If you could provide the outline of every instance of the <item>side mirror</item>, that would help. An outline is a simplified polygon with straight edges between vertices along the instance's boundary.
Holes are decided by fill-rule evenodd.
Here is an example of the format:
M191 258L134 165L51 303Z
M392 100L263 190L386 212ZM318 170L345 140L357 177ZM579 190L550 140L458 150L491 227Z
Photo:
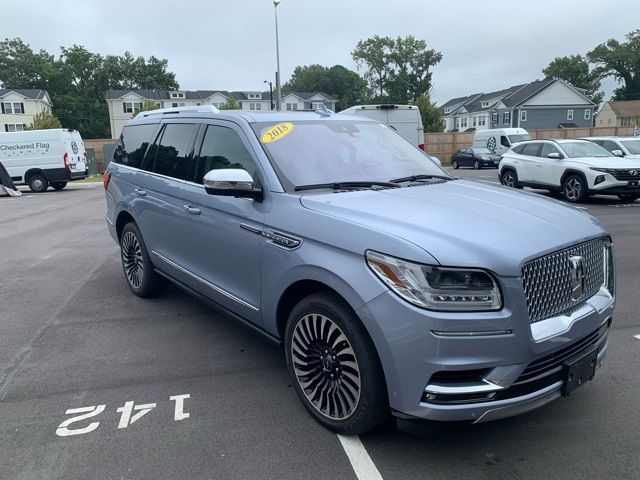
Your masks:
M262 189L256 189L251 175L245 170L241 169L218 169L209 171L204 177L204 186L207 193L211 195L230 196L245 198L250 198L260 202L264 199Z
M428 158L434 163L438 166L442 166L441 160L438 158L434 156L430 156L429 154Z
M617 157L623 157L624 155L625 154L621 151L623 150L615 149L611 151L612 154Z
M563 158L562 155L556 152L552 152L547 155L548 158L555 159L561 159Z

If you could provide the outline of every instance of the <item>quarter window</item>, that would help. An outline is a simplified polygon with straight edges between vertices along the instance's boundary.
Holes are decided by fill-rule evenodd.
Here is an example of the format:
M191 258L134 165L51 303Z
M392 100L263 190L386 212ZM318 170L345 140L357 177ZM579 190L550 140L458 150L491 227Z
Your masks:
M142 160L149 144L153 139L152 137L156 127L155 123L150 125L137 125L124 127L120 137L119 142L114 153L113 161L116 163L126 165L137 168L141 166Z
M194 181L199 184L203 184L203 179L208 171L220 169L242 169L247 171L255 180L257 179L255 162L244 145L239 134L230 128L212 125L208 125L196 165Z
M155 162L153 168L150 170L156 173L177 179L186 180L189 168L189 163L191 158L189 150L195 129L195 125L191 124L167 124L164 129L161 139L154 149L155 151Z

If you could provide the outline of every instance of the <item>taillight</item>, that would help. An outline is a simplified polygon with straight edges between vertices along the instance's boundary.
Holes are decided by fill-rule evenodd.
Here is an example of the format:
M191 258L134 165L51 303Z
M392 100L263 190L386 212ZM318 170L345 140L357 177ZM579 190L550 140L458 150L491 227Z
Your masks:
M425 150L425 145L423 144L419 144L419 149L423 151Z
M68 154L66 151L63 156L64 166L65 168L69 168Z
M110 181L111 173L107 170L106 169L103 175L103 185L105 190L106 190Z

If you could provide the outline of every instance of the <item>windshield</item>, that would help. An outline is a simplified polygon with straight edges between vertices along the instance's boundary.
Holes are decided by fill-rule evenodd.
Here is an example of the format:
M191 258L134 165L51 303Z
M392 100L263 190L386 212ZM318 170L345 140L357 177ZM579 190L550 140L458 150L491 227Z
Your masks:
M512 145L516 143L524 141L531 140L534 138L530 135L528 134L515 134L513 135L508 135L508 137Z
M472 151L477 154L492 154L492 152L487 148L473 148Z
M638 140L625 140L620 142L626 147L630 154L636 155L640 155L640 139Z
M423 153L390 128L382 124L371 122L332 120L305 121L252 124L252 128L260 141L286 190L291 191L296 186L342 182L388 182L392 179L418 175L430 175L449 176Z
M566 152L567 156L571 158L592 157L610 157L611 153L606 150L602 147L594 143L587 141L578 141L574 142L562 142L561 145L562 149Z

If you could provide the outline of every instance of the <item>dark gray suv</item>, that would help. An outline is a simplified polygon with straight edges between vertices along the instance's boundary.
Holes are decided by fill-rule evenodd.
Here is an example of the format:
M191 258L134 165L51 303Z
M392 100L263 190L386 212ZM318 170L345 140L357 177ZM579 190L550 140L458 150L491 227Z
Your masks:
M390 128L375 121L327 112L220 112L210 106L144 112L126 124L105 177L108 229L120 247L125 278L134 294L144 297L158 295L168 279L200 299L208 300L283 347L295 390L310 413L322 424L340 433L360 433L377 426L391 413L402 418L482 422L529 411L572 391L593 377L607 350L607 334L614 306L614 259L610 236L596 219L571 207L534 195L453 178Z

